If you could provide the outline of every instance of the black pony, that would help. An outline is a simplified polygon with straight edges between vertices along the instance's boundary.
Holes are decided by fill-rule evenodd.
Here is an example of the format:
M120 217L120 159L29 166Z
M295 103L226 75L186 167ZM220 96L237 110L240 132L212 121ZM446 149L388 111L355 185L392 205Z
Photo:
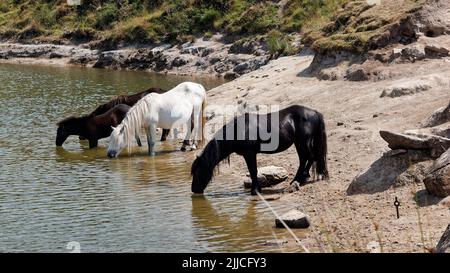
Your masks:
M56 141L56 146L61 146L70 135L77 135L89 141L89 147L92 148L97 147L99 139L109 137L112 131L112 126L118 126L124 118L131 107L125 104L118 104L111 109L99 115L89 115L78 117L69 117L57 123L58 127ZM135 134L138 145L142 146L138 134Z
M212 178L214 169L222 160L229 157L233 152L243 156L247 165L252 181L251 194L255 195L256 191L261 192L260 186L257 180L257 153L275 154L284 151L294 144L296 148L300 163L298 170L293 180L302 184L306 183L311 166L316 163L315 173L323 178L328 178L326 158L327 150L327 141L324 120L322 114L309 108L298 105L293 105L280 111L263 115L252 114L248 113L234 119L217 132L213 139L207 144L201 155L196 158L192 165L191 171L192 179L192 193L202 193Z

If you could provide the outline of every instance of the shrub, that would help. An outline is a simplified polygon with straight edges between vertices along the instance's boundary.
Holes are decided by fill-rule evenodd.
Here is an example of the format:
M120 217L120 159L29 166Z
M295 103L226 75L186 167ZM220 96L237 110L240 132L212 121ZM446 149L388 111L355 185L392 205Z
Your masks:
M112 3L108 3L110 4L107 4L102 8L100 10L96 15L97 16L94 24L96 28L104 30L110 28L113 22L117 20L118 18L119 11L116 5Z
M270 53L273 54L292 55L296 53L297 53L298 49L293 46L292 43L292 39L284 33L281 32L277 30L272 30L267 34L266 41L267 45Z
M40 25L44 27L49 28L53 27L56 23L57 21L55 15L55 13L48 4L45 4L41 5L37 5L34 11L33 12L33 17Z

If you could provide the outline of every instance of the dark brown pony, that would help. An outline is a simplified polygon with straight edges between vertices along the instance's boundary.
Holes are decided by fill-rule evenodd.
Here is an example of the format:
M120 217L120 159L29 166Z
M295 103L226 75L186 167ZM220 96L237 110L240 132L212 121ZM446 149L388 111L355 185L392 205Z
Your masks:
M111 109L99 115L93 115L91 114L79 117L69 117L57 123L58 127L56 139L56 146L61 146L70 135L77 135L89 140L89 148L97 147L99 139L109 137L112 131L112 126L116 126L119 125L131 107L125 104L118 104ZM135 135L139 146L141 146L141 142L137 133Z
M277 112L261 115L248 113L234 119L215 134L214 138L207 144L202 153L192 164L191 173L193 177L191 188L193 193L202 193L212 178L215 167L223 160L229 157L232 153L236 153L244 157L252 180L251 195L261 192L261 188L257 179L257 153L272 154L282 152L294 144L296 148L300 163L298 170L293 181L297 181L302 184L306 183L310 169L315 162L315 172L323 178L328 178L326 157L327 151L327 140L324 120L322 114L312 109L298 105L293 105Z
M143 91L135 94L129 95L120 95L103 104L98 106L90 115L96 116L103 114L114 107L119 104L125 104L132 107L135 103L145 96L150 93L157 93L161 94L167 91L162 89L153 87ZM169 129L164 129L161 136L161 141L165 141L170 131ZM79 139L84 139L81 135Z

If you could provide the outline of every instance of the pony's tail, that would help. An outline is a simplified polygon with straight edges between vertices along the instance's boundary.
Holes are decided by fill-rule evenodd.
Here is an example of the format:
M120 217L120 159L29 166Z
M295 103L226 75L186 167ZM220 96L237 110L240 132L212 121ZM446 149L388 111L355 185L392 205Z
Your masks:
M324 119L322 114L318 113L318 129L314 135L313 146L313 151L316 163L316 175L322 175L322 179L327 179L329 176L327 168L327 138Z
M205 136L204 131L205 133L206 117L205 111L206 105L206 94L205 96L202 103L201 111L200 116L201 114L201 138L200 143L204 144L203 143L205 142Z

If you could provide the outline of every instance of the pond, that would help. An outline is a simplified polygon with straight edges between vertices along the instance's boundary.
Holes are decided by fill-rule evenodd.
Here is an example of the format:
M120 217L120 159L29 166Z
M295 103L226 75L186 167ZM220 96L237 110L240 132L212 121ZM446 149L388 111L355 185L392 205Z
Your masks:
M253 200L244 188L239 178L222 173L216 177L204 196L193 196L190 191L190 166L197 152L178 152L179 144L173 140L157 144L158 153L153 157L147 156L147 146L133 148L131 156L123 156L113 160L106 158L107 139L100 140L98 148L88 150L88 144L74 136L69 137L62 147L55 147L56 122L67 115L87 113L115 95L140 91L152 86L170 88L183 81L189 80L201 83L208 89L224 83L219 79L190 78L146 73L67 67L55 67L0 64L0 177L0 252L68 252L68 242L79 244L82 252L229 252L280 251L279 247L267 245L265 241L290 236L285 230L274 229L273 215L263 202ZM282 211L295 206L278 200L270 203ZM296 246L292 251L299 251Z

